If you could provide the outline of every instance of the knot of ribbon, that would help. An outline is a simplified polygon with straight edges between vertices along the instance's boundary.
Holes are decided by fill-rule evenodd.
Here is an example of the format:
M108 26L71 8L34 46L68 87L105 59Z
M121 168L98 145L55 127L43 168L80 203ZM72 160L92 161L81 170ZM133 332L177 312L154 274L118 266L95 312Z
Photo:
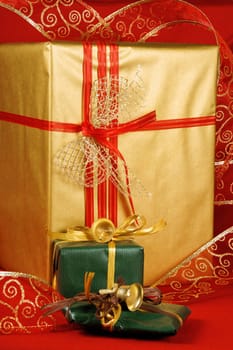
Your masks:
M155 121L156 114L154 110L140 117L128 122L122 123L115 125L99 127L96 127L88 121L84 121L80 126L80 130L83 136L91 137L100 145L107 148L108 150L123 161L126 168L126 163L122 154L115 145L108 141L108 138L114 137L126 133L141 130L144 126L149 124ZM105 151L105 156L107 153Z
M85 121L81 123L79 127L79 131L81 131L84 136L88 136L92 137L101 142L104 138L112 137L117 136L124 133L130 132L137 131L144 127L145 125L149 125L150 123L154 122L156 117L156 111L152 111L142 116L130 121L109 126L110 125L104 125L101 127L97 127L93 124L88 121Z

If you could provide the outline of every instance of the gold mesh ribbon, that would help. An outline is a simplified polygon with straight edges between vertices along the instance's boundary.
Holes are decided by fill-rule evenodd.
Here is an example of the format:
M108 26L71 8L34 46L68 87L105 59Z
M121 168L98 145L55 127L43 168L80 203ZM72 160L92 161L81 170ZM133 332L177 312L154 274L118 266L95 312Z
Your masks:
M51 233L52 240L60 240L66 244L68 242L74 242L93 241L99 243L108 243L108 265L107 284L107 288L113 288L114 284L115 266L115 250L116 252L115 241L132 240L137 236L152 234L156 233L164 228L166 224L164 220L160 220L154 225L149 227L145 227L146 223L146 219L142 216L134 214L136 215L129 216L117 229L111 220L103 218L97 220L92 224L91 228L79 226L68 228L66 233ZM56 261L57 250L56 246L62 243L58 242L55 246L53 256L53 261ZM56 286L55 270L53 272L53 285Z

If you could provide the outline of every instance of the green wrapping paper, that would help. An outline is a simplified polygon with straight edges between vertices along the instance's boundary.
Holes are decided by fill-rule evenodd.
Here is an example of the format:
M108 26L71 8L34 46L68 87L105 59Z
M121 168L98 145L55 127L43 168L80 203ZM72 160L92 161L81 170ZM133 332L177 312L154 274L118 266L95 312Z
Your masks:
M111 334L115 335L139 337L145 336L146 337L160 337L172 335L175 335L182 325L183 321L189 316L190 312L189 308L182 305L168 304L163 303L155 307L162 311L159 313L137 311L133 312L123 310L119 319L115 325ZM81 302L75 304L71 307L69 315L70 321L72 321L92 332L110 332L103 330L100 322L95 315L96 308L87 302ZM165 315L164 311L169 313Z
M58 241L54 243L54 273L56 277L56 285L59 292L64 296L68 298L73 296L78 293L83 292L84 286L84 274L88 271L95 272L95 278L93 281L91 288L93 292L98 292L99 289L106 288L107 284L108 256L108 243L84 242L70 242ZM143 274L144 252L142 247L131 241L121 241L116 243L115 270L115 281L122 277L124 284L131 284L137 282L143 284Z

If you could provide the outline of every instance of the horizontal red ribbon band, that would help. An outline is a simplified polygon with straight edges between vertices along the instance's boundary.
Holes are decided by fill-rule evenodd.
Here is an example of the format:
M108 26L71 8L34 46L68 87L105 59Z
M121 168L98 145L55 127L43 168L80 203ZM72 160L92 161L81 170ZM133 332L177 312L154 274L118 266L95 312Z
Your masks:
M144 116L129 122L119 124L115 131L112 129L93 128L93 134L97 134L99 130L99 132L103 133L103 129L106 137L115 135L130 131L163 130L164 129L195 127L213 125L215 124L215 116L207 116L187 118L176 119L160 120L156 120L152 121L151 115L155 116L154 111ZM45 120L32 117L28 117L6 112L0 111L0 120L25 126L49 131L58 132L76 133L82 131L82 124L78 124L58 122ZM133 126L138 120L144 118L146 119L144 125L140 125L139 129L134 128Z

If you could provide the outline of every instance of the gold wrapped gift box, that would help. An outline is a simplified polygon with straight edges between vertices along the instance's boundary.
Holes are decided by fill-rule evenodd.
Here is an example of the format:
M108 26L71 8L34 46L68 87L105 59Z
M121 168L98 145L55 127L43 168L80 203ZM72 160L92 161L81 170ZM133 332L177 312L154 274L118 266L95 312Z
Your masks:
M138 238L137 242L144 247L145 255L144 284L150 284L211 238L213 234L213 189L215 130L214 122L218 59L218 48L214 46L154 44L119 45L119 84L122 89L119 98L123 121L135 119L152 111L156 110L156 120L167 126L158 130L146 130L127 133L118 137L118 148L124 157L128 168L141 182L151 196L146 195L132 185L133 200L136 212L147 217L147 223L151 225L161 218L167 220L167 228L156 235ZM44 130L43 128L21 125L18 118L17 122L1 121L0 126L0 165L1 211L0 234L0 266L6 269L31 273L49 280L50 252L49 231L63 231L70 225L84 225L84 188L65 180L54 166L53 159L58 150L79 136L74 133ZM24 117L65 123L82 124L82 109L83 51L82 44L67 42L43 42L45 43L3 44L0 48L0 111L11 113ZM126 198L119 194L118 203L118 217L120 223L129 213L125 205ZM96 46L93 44L93 62L92 69L93 81L97 81L97 67L98 63ZM94 91L97 97L99 91Z

